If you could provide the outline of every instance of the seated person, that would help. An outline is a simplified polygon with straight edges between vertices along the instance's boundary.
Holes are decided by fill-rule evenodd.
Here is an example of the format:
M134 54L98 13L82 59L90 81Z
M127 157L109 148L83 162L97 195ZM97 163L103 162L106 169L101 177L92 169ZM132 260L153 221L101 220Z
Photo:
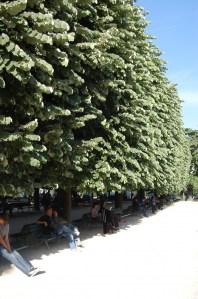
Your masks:
M63 219L59 217L57 211L52 209L53 208L47 208L45 215L41 216L36 223L44 225L44 228L46 233L53 233L59 235L57 236L62 236L68 241L70 249L75 249L78 247L76 246L81 246L79 236L80 234L77 228L71 225L68 225Z
M58 235L62 235L64 237L68 240L70 249L75 249L77 246L82 247L80 239L80 233L77 227L73 226L72 224L68 224L64 219L59 216L57 211L55 210L53 210L53 222L56 229L56 232Z
M53 221L53 209L51 207L47 207L49 208L46 208L45 213L44 215L40 217L37 221L38 224L43 225L44 229L44 231L46 234L49 233L55 233L55 229Z
M91 218L93 219L97 219L99 216L99 208L100 210L99 204L95 203L94 202L91 208Z
M21 256L17 251L12 248L11 247L9 239L9 224L6 216L4 215L0 215L0 255L12 264L13 264L21 271L26 275L31 277L41 273L38 269L34 268L34 266L28 261Z

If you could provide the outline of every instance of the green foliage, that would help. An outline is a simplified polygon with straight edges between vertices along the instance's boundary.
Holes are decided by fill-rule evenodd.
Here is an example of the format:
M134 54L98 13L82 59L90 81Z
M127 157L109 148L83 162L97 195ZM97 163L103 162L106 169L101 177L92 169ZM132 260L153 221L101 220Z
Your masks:
M1 180L0 191L3 195L25 191L32 192L34 185L38 181L42 184L48 183L52 184L60 179L51 179L50 168L57 175L55 171L58 163L64 165L64 157L71 148L69 141L72 135L70 122L69 118L71 114L67 102L63 100L71 90L70 84L66 87L59 84L61 79L66 79L73 74L72 70L67 72L68 60L68 43L73 40L73 34L66 20L59 19L58 14L52 1L19 1L6 1L0 4L0 30L1 34L0 41L0 105L1 109L0 128L0 152L2 156L0 174ZM49 175L45 177L45 166ZM60 5L64 1L57 1ZM50 156L54 157L52 161Z
M197 130L187 129L186 130L186 134L190 144L191 157L190 176L189 185L194 193L197 193L198 191L198 132Z
M160 59L160 52L152 43L149 36L145 34L146 22L142 10L128 1L124 2L120 0L114 2L106 1L83 3L79 3L78 25L76 35L76 45L81 51L81 55L75 49L75 53L83 62L83 74L85 81L87 96L90 100L87 106L85 101L85 109L94 112L97 117L75 133L76 140L83 136L87 139L85 151L82 155L82 146L80 142L80 153L77 157L76 164L83 174L82 183L78 184L82 189L103 191L108 190L136 189L140 188L155 189L161 193L179 191L183 189L188 180L189 158L189 148L182 128L181 115L181 104L175 89L166 78L164 62ZM96 137L101 137L96 146L91 146ZM87 158L85 162L81 157Z
M35 186L53 186L58 185L62 187L96 191L135 189L143 188L156 190L160 193L180 191L186 187L190 162L189 146L182 127L181 116L181 104L175 88L166 78L166 67L161 59L159 50L153 45L153 41L145 32L147 24L143 10L129 0L102 1L90 0L70 1L56 0L17 0L15 1L3 1L0 5L0 139L0 195L16 194L22 191L31 192Z
M192 175L190 176L189 185L190 189L192 190L194 194L198 193L198 176L194 176Z
M198 176L198 132L197 130L187 129L186 130L186 134L189 140L191 153L192 157L191 165L191 169L190 171L192 175Z

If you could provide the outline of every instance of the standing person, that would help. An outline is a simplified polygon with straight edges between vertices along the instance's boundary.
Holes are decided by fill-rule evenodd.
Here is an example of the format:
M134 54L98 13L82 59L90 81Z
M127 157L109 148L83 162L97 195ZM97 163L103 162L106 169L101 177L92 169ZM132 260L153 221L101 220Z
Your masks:
M6 216L4 215L0 215L0 255L12 264L13 264L21 271L28 276L32 277L33 276L37 275L42 272L35 268L34 267L31 263L22 257L17 251L12 248L11 247L9 239L9 224Z
M162 210L163 208L163 196L160 196L159 199L159 209Z
M156 198L155 194L152 194L150 198L150 206L153 214L155 214L157 210L157 207Z
M111 217L113 225L113 230L115 231L119 231L120 227L119 223L120 221L120 215L112 212L111 210Z
M132 203L132 210L136 212L137 212L139 208L138 199L136 195L134 198L133 196Z
M140 202L140 206L142 213L144 217L148 217L147 212L147 199L145 195L141 200Z
M112 205L107 203L101 208L102 219L103 225L103 234L105 235L111 231L112 233L113 229L113 224L111 211L112 207Z

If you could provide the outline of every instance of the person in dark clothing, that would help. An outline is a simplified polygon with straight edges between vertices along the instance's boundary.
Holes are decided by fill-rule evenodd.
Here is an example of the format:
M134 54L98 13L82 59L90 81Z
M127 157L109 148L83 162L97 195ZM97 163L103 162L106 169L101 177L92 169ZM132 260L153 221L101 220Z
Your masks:
M139 208L138 199L136 196L132 199L132 210L136 212L137 212Z
M118 231L120 228L119 221L120 223L120 215L116 214L115 213L111 211L111 216L113 225L113 229L116 231Z
M160 210L164 209L163 208L163 196L160 196L158 199L158 203L159 201L158 205Z
M157 209L160 210L161 210L163 206L161 197L159 197L155 196L156 200Z
M155 195L152 195L151 200L151 205L152 213L155 214L157 210L157 206L156 199Z
M101 210L103 226L103 234L106 235L106 234L111 232L112 234L114 226L114 225L112 217L112 211L111 213L112 207L112 205L107 203L105 204L104 204Z
M140 198L140 208L142 213L144 217L148 217L147 212L147 199L145 195L141 200Z
M55 231L53 223L53 209L50 207L48 207L45 212L45 214L38 219L37 223L41 225L43 225L44 231L46 233L54 233Z

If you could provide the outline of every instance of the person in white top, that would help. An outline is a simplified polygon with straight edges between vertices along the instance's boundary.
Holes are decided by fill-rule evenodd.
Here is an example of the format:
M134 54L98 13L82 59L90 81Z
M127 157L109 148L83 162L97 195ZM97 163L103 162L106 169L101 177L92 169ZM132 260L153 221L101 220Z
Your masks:
M4 215L0 215L0 255L12 264L13 264L21 271L28 276L32 277L33 276L37 275L40 271L33 266L30 262L25 259L15 250L11 247L9 239L9 224L6 216Z

